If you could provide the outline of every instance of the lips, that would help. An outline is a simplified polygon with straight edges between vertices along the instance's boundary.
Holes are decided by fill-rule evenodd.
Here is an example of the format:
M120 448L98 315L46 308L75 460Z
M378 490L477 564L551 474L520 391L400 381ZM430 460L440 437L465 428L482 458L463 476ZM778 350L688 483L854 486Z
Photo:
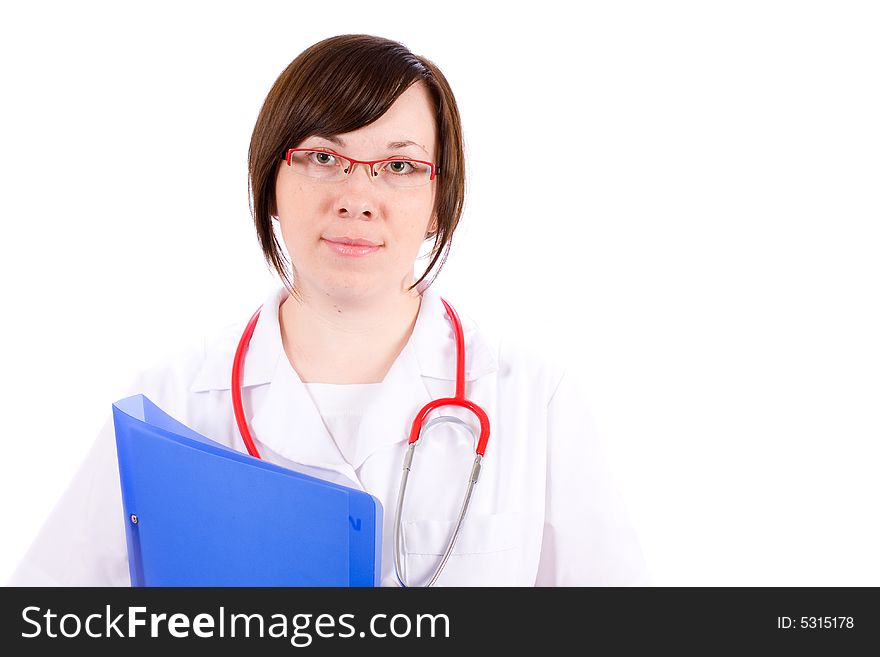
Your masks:
M365 240L361 240L350 238L338 238L349 240L348 242L335 241L323 237L322 241L325 245L338 255L350 257L360 257L367 256L378 251L382 246ZM362 243L351 243L360 241Z
M335 243L352 246L356 246L379 247L381 244L366 239L343 236L341 237L325 237L324 240Z

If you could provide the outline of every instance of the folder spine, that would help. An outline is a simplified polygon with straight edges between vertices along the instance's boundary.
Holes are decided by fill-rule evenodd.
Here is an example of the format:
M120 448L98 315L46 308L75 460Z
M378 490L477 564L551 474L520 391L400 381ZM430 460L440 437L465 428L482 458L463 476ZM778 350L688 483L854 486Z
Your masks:
M125 524L125 529L127 542L130 579L132 587L141 587L145 586L141 544L138 524L141 520L137 513L134 493L130 487L124 485L122 474L120 469L120 484L123 501L123 516L122 520ZM127 450L130 443L128 433L130 429L130 423L125 421L125 414L113 403L112 408L116 441L117 459L130 460L130 455Z

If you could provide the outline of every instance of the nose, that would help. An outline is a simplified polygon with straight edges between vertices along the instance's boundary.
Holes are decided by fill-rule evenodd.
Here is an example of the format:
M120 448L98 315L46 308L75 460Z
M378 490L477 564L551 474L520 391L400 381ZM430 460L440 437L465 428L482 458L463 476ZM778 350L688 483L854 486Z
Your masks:
M375 200L371 195L376 189L371 174L370 165L363 163L353 163L351 169L343 183L341 196L338 200L337 213L339 217L354 217L366 219L372 219L375 215ZM365 171L366 181L355 171L360 164Z

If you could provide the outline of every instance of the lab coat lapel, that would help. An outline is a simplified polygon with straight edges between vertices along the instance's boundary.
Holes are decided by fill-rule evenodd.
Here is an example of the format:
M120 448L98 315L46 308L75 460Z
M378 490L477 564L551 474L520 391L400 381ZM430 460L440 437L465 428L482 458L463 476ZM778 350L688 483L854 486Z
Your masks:
M411 338L397 358L384 379L370 407L362 417L358 435L353 467L358 469L367 458L377 451L404 442L408 439L412 421L420 409L431 400L430 394L423 381L418 362L413 349Z
M269 389L252 422L255 436L280 455L293 462L335 471L346 475L358 488L362 488L356 471L368 457L378 450L406 441L412 420L420 408L431 400L430 394L422 379L419 362L414 352L413 344L417 336L431 328L430 310L437 311L430 298L426 305L424 295L413 333L387 373L370 406L361 419L356 442L356 452L351 464L347 463L327 429L308 391L284 354L278 358ZM281 335L276 311L272 330Z
M440 294L429 287L423 294L421 311L412 338L412 344L422 376L432 379L443 380L453 382L446 396L453 396L456 373L456 348L453 329L442 302ZM487 374L497 371L497 345L487 340L472 320L452 300L451 304L457 312L462 324L465 347L465 381L474 381Z
M280 334L280 325L278 319L278 307L287 295L286 289L281 286L268 295L261 306L261 311L247 350L243 365L242 385L244 389L269 383L272 378L277 362L284 354ZM205 344L205 360L190 385L190 392L203 392L211 390L229 390L231 386L231 378L234 355L243 331L251 316L247 315L237 322L224 327L219 333L208 337ZM247 312L253 312L254 308L250 308Z
M358 468L373 453L407 441L414 419L421 408L437 396L452 397L455 391L456 355L453 329L438 292L429 287L423 291L420 309L411 337L385 378L371 407L362 417L354 466ZM471 381L497 370L497 363L490 348L472 321L459 312L465 336L465 380ZM468 422L474 421L469 412L449 407L443 407L428 416L455 415ZM430 390L425 382L434 378ZM470 391L471 385L466 385L466 396Z
M257 439L283 458L298 464L334 471L343 475L349 480L346 484L361 489L361 485L353 469L345 460L328 431L310 395L288 359L284 357L279 359L268 390L252 421L253 433Z
M256 442L281 457L302 467L293 468L314 476L362 489L356 474L339 451L328 431L310 395L286 356L281 338L278 307L288 294L286 288L281 286L274 289L264 302L245 357L242 378L242 393L245 410L254 409L249 425ZM218 338L207 343L206 360L189 388L193 392L230 389L233 357L246 321L227 327Z

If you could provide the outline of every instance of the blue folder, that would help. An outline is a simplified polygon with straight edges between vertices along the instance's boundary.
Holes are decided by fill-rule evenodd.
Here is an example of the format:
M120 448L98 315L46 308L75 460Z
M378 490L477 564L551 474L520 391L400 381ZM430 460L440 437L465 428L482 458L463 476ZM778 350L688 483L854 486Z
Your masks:
M378 586L381 574L381 543L383 511L380 501L370 494L275 465L233 450L201 435L172 418L143 395L134 395L112 404L132 586Z

